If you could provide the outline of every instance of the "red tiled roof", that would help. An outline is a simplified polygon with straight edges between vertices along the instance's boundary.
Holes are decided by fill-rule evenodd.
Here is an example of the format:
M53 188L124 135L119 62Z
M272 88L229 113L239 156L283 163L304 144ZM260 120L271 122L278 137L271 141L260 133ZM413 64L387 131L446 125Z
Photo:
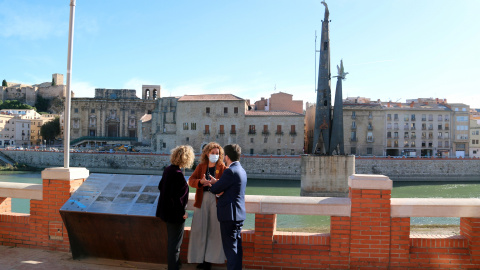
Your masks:
M185 95L181 97L178 101L201 101L220 100L231 100L229 101L236 100L245 100L241 98L231 94L205 94L203 95Z
M256 111L252 110L250 111L246 111L245 115L248 116L304 116L304 114L294 113L296 112L284 111Z

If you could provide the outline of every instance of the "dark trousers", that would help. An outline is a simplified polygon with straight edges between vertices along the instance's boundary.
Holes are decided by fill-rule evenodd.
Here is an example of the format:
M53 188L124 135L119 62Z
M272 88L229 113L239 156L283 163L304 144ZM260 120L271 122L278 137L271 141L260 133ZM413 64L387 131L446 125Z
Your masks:
M238 222L232 221L225 221L220 223L220 227L223 247L227 260L227 270L241 270L242 268L243 251L242 247L241 230L243 225L243 221Z
M174 223L166 222L167 227L168 241L167 248L167 252L168 270L178 270L179 268L178 264L180 252L180 247L182 243L184 232L184 228L185 224L184 222L180 223Z

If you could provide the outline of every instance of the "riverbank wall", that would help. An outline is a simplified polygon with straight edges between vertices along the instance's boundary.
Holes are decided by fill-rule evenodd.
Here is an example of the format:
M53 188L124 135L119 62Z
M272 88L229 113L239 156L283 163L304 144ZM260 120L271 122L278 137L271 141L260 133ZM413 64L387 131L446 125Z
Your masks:
M471 159L443 158L393 158L355 157L355 174L377 174L386 175L395 181L409 181L413 179L425 181L480 181L480 159L476 158ZM73 152L70 156L70 167L85 167L92 172L103 173L144 174L162 174L164 168L170 164L170 156L166 154L124 153L95 153ZM301 180L301 156L256 156L244 155L240 159L250 178L267 179ZM0 150L3 154L17 162L40 168L56 167L63 166L63 152L4 150ZM199 155L195 159L198 164ZM187 176L192 172L186 171Z

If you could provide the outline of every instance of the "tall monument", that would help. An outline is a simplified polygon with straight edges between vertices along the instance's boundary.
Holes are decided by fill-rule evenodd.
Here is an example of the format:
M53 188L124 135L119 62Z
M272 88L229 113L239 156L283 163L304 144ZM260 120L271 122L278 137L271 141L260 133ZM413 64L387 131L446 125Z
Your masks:
M317 97L312 155L303 155L301 162L301 196L318 196L341 197L347 196L348 192L348 177L355 173L355 157L344 155L343 111L342 94L342 82L348 73L344 72L343 60L337 68L338 72L335 99L334 109L332 114L331 101L331 82L330 59L329 18L329 9L324 0L322 3L325 7L325 14L322 23L319 69L318 74Z
M312 153L315 154L327 155L338 154L344 155L343 126L343 115L342 92L341 81L346 74L337 76L338 77L335 102L334 110L332 119L331 98L331 81L330 58L329 20L329 10L325 1L320 2L325 6L325 10L324 19L322 23L318 77L316 110ZM341 64L343 73L343 62Z

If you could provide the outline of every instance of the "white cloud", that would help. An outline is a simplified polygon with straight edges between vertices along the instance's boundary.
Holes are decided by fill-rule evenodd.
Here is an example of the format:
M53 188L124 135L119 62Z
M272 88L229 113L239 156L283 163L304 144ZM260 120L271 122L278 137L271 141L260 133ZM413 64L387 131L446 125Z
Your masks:
M94 97L95 93L95 86L94 86L88 82L72 82L71 87L71 88L74 93L75 97Z

